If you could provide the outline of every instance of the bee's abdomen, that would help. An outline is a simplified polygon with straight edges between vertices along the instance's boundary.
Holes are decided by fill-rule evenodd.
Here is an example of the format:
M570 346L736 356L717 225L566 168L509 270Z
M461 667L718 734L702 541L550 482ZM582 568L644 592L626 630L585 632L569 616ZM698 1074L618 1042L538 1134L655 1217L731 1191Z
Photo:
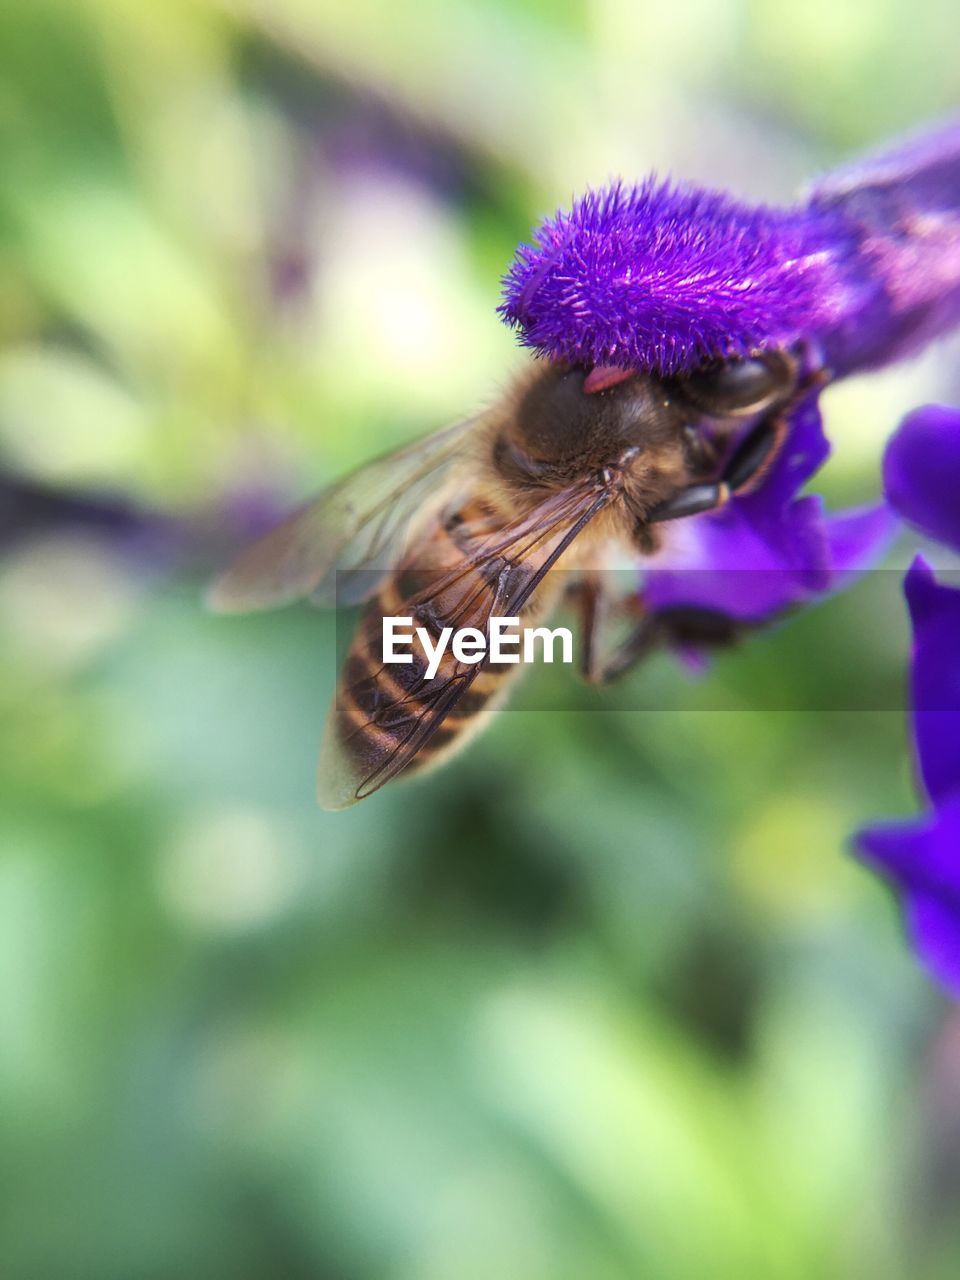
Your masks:
M503 516L487 503L475 502L437 528L431 540L403 563L365 610L345 661L338 693L336 714L341 745L364 778L377 774L398 752L411 755L406 768L421 768L462 743L518 668L516 664L492 664L486 659L475 666L457 661L448 643L433 678L427 678L428 661L422 645L414 638L410 662L383 663L383 617L411 617L413 630L424 628L435 646L444 627L474 627L485 632L492 596L490 565L474 566L467 552L468 538L473 544L485 524L494 536Z

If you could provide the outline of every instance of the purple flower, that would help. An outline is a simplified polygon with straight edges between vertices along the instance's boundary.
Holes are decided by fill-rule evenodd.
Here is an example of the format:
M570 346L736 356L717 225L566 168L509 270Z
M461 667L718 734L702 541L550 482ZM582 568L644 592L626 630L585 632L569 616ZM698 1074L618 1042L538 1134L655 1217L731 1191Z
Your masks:
M764 348L791 348L808 369L837 377L897 360L960 323L960 120L883 151L821 181L793 208L752 207L717 192L653 181L591 192L541 225L530 245L522 245L505 279L501 314L540 355L589 367L635 368L669 377L709 360L742 356ZM819 499L799 492L828 455L815 393L791 413L790 439L760 487L719 511L679 522L645 572L641 590L648 616L670 618L690 607L748 626L820 597L871 562L887 543L895 520L883 506L828 517ZM960 994L960 592L938 582L920 558L907 576L906 591L915 633L911 688L917 757L931 809L919 823L866 829L858 838L858 850L902 890L918 951L934 972ZM910 415L886 454L884 476L888 502L905 520L960 550L960 413L930 407Z
M960 323L960 119L955 119L889 145L818 181L805 207L813 219L832 219L846 231L828 251L838 258L846 254L846 275L853 307L837 311L830 325L816 335L824 362L838 376L859 370L879 367L911 354Z
M960 411L949 407L932 405L915 410L906 417L887 447L883 468L884 484L887 500L907 522L934 539L960 551Z
M907 921L918 952L933 974L960 996L960 590L938 581L929 565L918 555L904 582L914 633L910 685L915 751L922 785L931 806L926 815L912 823L878 826L861 831L856 842L860 855L894 883L904 896ZM883 463L887 499L911 525L960 550L960 410L930 405L909 414L890 443Z
M632 188L618 183L601 192L591 192L538 228L533 246L522 245L504 283L503 318L521 330L522 341L546 355L589 365L606 364L653 369L666 374L691 367L712 356L744 355L762 345L791 345L826 322L842 301L844 282L808 219L799 213L740 204L722 193L649 181Z
M751 206L714 191L649 180L634 188L620 183L586 195L541 225L531 245L522 245L505 279L501 316L520 331L521 341L545 355L589 366L605 364L672 374L712 358L742 355L762 347L806 345L836 377L897 359L960 322L960 121L894 147L818 183L805 202L789 209Z
M844 585L853 575L875 561L889 543L897 523L884 505L828 516L818 496L796 496L830 454L816 398L812 396L793 414L790 439L758 490L730 502L724 510L682 521L670 528L665 548L652 560L641 591L650 613L685 606L709 609L744 624L757 624Z
M905 589L914 631L911 688L916 755L923 784L932 808L922 819L907 824L883 825L863 830L856 839L858 854L894 883L904 897L907 920L917 951L930 970L956 994L960 996L960 591L940 584L923 558L918 556L906 577Z

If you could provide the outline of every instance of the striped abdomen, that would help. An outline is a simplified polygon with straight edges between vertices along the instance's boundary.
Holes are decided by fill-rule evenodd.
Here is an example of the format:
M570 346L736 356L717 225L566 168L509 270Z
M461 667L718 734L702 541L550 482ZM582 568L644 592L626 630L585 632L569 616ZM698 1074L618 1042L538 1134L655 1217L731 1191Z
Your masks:
M412 643L412 662L383 664L383 617L412 617L412 629L423 627L435 645L443 628L474 628L485 633L490 616L511 614L503 605L516 598L516 587L542 563L535 550L519 558L522 538L515 545L505 532L512 517L488 500L475 499L436 527L431 537L407 557L365 610L343 667L334 714L343 767L357 780L356 799L370 792L403 769L424 767L461 744L505 689L518 664L494 664L485 659L477 665L457 661L448 644L433 679L426 678L427 658L418 639ZM520 612L525 624L544 614L556 592L541 585ZM503 554L488 554L503 542Z

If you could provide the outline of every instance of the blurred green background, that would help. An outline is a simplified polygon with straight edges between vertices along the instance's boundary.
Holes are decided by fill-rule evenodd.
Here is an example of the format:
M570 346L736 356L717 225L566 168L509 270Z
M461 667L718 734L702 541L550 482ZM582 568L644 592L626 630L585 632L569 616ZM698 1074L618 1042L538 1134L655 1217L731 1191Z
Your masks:
M632 687L690 707L670 714L618 709L616 693L556 712L555 673L534 672L522 700L447 770L331 816L314 808L314 760L334 673L334 623L306 607L254 618L211 618L199 605L203 582L256 527L345 468L485 402L522 359L494 314L500 274L532 223L590 183L659 169L775 200L856 149L950 109L960 90L955 4L783 2L385 0L12 0L0 10L0 925L0 1274L7 1280L288 1276L334 1280L684 1280L688 1277L955 1277L960 1271L960 1020L913 965L891 898L847 856L848 833L867 818L914 807L903 718L896 710L815 712L750 706L758 679L787 708L863 685L898 688L907 634L896 591L861 588L720 660L711 685L742 710L706 711L666 659L634 675ZM902 369L832 389L823 401L837 449L821 485L834 505L873 497L882 442L906 407L957 390L946 348Z

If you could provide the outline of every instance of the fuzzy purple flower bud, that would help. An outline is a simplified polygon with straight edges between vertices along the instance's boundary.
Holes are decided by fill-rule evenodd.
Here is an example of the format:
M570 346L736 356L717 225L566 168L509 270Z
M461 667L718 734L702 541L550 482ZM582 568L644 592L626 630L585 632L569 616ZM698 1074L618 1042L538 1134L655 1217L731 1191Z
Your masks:
M790 345L828 320L844 284L809 220L792 212L741 204L721 193L648 181L634 188L617 183L604 191L587 193L568 213L559 212L537 231L534 246L522 246L506 280L501 315L521 331L523 342L546 355L589 365L610 364L673 373L714 357L744 355L763 346Z
M673 375L711 358L741 356L766 347L807 345L836 376L894 361L960 322L960 121L918 139L896 146L817 184L806 202L787 209L747 205L718 192L654 181L590 192L540 226L531 245L521 245L505 280L501 317L520 331L521 342L543 355L588 366L613 365Z

